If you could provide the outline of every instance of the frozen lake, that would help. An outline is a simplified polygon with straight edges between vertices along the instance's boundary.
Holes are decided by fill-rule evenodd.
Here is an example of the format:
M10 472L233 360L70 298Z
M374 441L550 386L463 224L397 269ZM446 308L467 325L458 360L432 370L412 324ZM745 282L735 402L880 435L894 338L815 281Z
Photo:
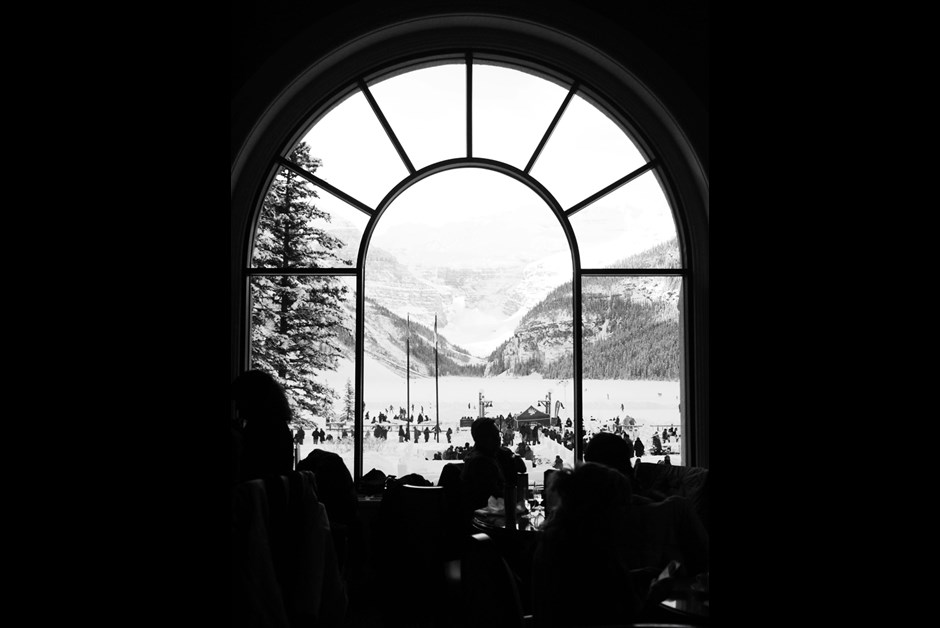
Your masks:
M397 427L391 428L387 440L374 438L372 419L382 411L391 416L406 405L406 380L374 360L366 358L363 397L369 416L364 444L363 473L375 467L388 475L401 476L408 473L418 473L435 484L446 461L433 460L434 454L448 448L444 432L449 428L453 429L452 445L473 444L469 428L459 428L460 417L477 417L479 393L493 405L486 408L486 416L516 415L532 406L543 411L546 407L537 405L551 394L552 415L558 400L563 406L558 413L563 425L567 418L573 419L572 406L573 385L571 380L547 380L535 375L520 377L501 376L489 378L463 377L441 377L438 382L440 408L435 407L435 381L433 377L411 378L410 383L410 399L415 420L420 412L431 420L419 425L422 431L426 425L432 428L439 416L441 431L440 443L435 443L433 430L428 441L398 443ZM649 451L655 426L680 427L679 398L679 382L652 381L585 380L582 400L586 433L599 432L606 424L612 432L614 418L632 417L637 423L636 431ZM568 467L574 463L573 452L543 435L533 448L536 458L534 467L529 463L529 480L541 479L545 469L551 468L557 454ZM316 447L339 453L353 472L353 445L351 428L347 438L315 445L309 433L300 449L301 459ZM352 366L347 362L330 380L335 389L342 390L347 378L353 379ZM674 464L682 464L678 442L674 439L669 443L674 453L669 457ZM655 462L663 458L646 454L643 460Z

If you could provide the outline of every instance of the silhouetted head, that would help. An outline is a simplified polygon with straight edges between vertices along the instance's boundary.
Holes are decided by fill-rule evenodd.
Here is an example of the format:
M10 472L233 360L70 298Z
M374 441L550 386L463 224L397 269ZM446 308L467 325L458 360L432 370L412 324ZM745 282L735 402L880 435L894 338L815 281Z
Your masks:
M579 535L602 534L601 538L609 538L609 534L616 536L624 530L629 515L632 490L629 480L621 473L610 467L599 463L585 462L573 470L563 469L553 473L548 490L553 493L550 500L557 506L550 522L553 528L563 527L567 532L575 532ZM595 541L600 539L592 537Z
M291 419L291 412L288 399L281 385L268 373L258 370L249 370L237 377L232 384L231 394L239 414L240 419L245 421L248 425L263 423L275 424L281 422L288 423Z
M500 448L500 433L493 418L486 417L482 417L475 420L471 427L471 433L475 446L481 451L489 453L494 453Z
M613 468L626 475L631 475L632 468L629 461L635 455L632 449L621 437L605 432L600 432L592 438L585 449L584 456L585 461L599 463Z

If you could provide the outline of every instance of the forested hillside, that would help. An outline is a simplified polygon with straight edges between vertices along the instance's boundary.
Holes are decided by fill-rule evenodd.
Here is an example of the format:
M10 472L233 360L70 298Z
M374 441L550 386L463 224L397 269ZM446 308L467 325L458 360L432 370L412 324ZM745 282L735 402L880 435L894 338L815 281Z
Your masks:
M674 380L679 378L680 360L678 308L681 279L677 277L586 277L582 279L583 355L583 377L591 379L623 379ZM494 375L505 372L515 375L525 375L536 372L547 378L567 378L572 376L571 283L567 282L554 290L523 317L513 336L497 348L488 358L487 375ZM673 240L616 263L612 268L678 268L678 247Z

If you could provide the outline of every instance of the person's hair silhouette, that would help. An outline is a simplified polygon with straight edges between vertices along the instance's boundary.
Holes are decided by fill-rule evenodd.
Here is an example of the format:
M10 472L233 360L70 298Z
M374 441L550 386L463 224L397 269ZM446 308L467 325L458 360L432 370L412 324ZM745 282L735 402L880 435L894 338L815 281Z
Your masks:
M236 406L237 416L243 435L243 452L239 467L240 480L244 481L274 475L289 474L293 468L293 438L289 425L292 415L288 399L281 385L268 373L258 370L249 370L236 378L232 385L231 394Z

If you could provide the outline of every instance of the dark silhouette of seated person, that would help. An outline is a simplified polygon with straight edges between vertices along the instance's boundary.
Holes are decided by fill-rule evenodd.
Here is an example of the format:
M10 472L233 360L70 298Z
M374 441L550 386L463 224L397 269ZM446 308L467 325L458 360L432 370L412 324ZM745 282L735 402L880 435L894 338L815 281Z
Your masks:
M553 508L539 536L533 560L532 579L533 618L537 627L556 628L575 626L618 625L638 621L643 607L643 594L637 591L631 573L635 539L623 531L631 524L630 483L624 475L607 466L594 463L584 463L573 470L565 469L554 472L548 490Z
M337 453L319 449L315 449L302 460L297 463L296 470L301 471L311 471L315 474L316 489L319 499L325 506L330 523L335 547L341 570L345 573L349 562L353 562L353 569L358 571L362 566L362 526L358 511L358 499L351 473L342 458Z
M631 486L633 502L637 503L638 498L643 504L649 501L640 496L633 469L632 462L634 455L633 449L628 442L616 435L605 432L600 432L592 437L585 448L584 456L585 462L595 462L609 466L620 472L628 478Z
M612 434L599 433L589 442L584 455L586 461L611 467L628 478L632 511L629 532L636 540L636 551L632 560L633 568L659 572L672 560L677 560L686 575L694 575L708 570L709 537L689 498L676 495L667 497L657 493L639 494L633 490L636 484L632 467L630 463L629 448L624 440Z
M463 514L469 522L475 509L486 507L490 497L504 498L506 487L516 485L517 473L526 469L524 463L507 448L501 446L500 433L493 418L483 417L475 420L470 428L474 444L466 458L461 474L462 506Z
M291 411L285 391L271 375L258 370L249 370L235 379L231 387L238 423L243 426L239 478L232 491L232 613L236 626L279 625L341 625L347 608L347 593L338 568L325 504L320 503L313 475L293 471L294 435L290 429Z
M314 448L304 459L297 463L297 471L303 470L312 471L315 475L319 498L326 508L331 521L349 524L356 520L358 513L358 500L351 474L341 456L337 453Z
M258 370L248 370L232 382L231 395L235 403L237 419L241 429L240 435L241 453L238 463L238 480L243 481L290 473L293 469L294 455L294 438L289 425L292 415L288 399L281 385L268 373Z

